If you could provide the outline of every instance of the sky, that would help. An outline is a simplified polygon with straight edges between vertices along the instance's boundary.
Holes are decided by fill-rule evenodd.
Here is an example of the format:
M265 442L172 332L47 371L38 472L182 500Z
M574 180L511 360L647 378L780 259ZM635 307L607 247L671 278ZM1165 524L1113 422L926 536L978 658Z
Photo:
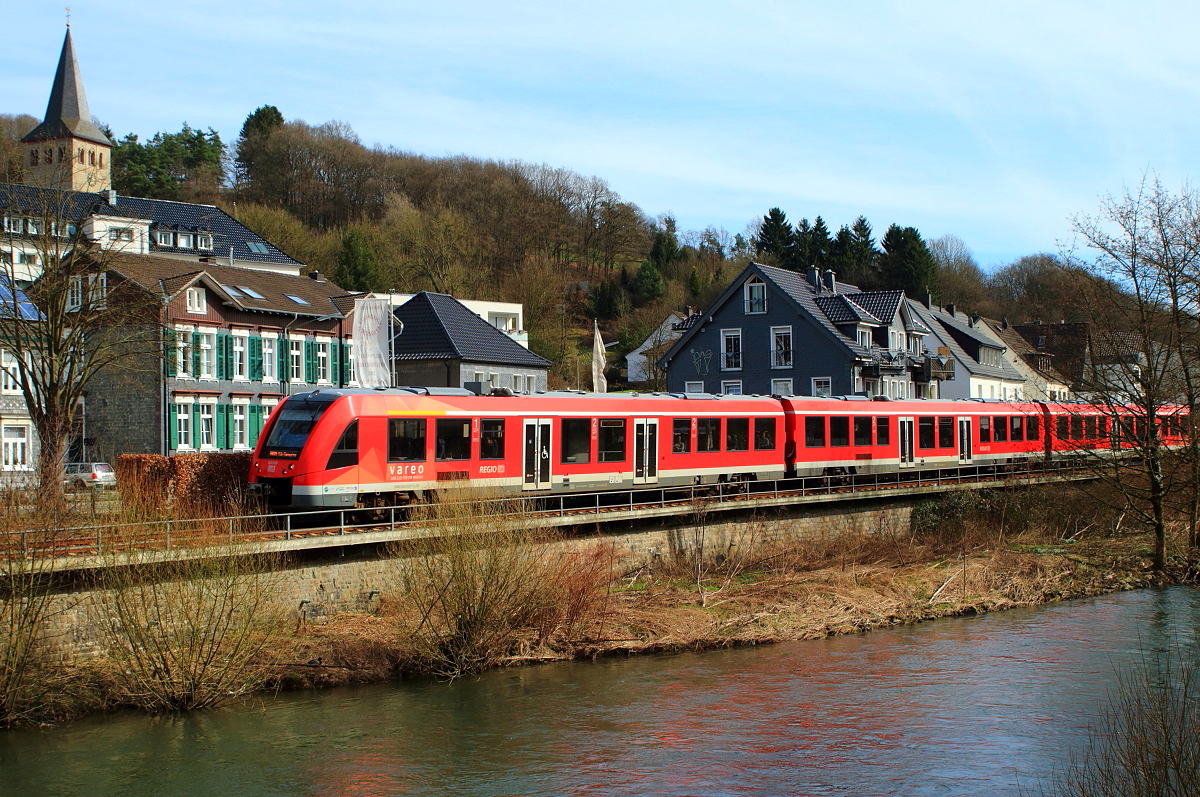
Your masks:
M959 237L988 271L1028 254L1070 247L1072 218L1096 214L1102 200L1154 173L1169 187L1182 187L1200 168L1200 46L1200 3L1082 2L755 2L477 2L209 0L201 4L107 0L71 7L72 34L92 114L120 136L213 127L232 146L248 113L265 104L276 105L288 120L346 122L365 144L432 156L455 155L543 163L599 178L651 216L674 215L681 231L718 227L735 234L776 206L792 220L822 216L832 230L865 214L880 237L891 223L916 227L928 241L947 234ZM0 112L43 115L67 20L64 7L21 2L3 12L8 35L0 54Z

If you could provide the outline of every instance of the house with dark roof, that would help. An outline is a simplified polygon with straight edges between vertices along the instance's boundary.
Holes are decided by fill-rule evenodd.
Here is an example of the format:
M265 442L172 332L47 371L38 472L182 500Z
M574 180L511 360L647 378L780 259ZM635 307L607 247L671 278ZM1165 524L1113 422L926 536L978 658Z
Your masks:
M707 311L689 322L681 337L658 362L666 370L668 390L685 392L886 396L898 398L938 397L940 381L954 377L950 360L931 356L923 343L932 330L911 309L900 291L863 292L853 285L837 281L835 273L811 268L804 274L751 262Z
M1072 396L1068 379L1055 368L1053 355L1046 351L1039 351L1033 346L1005 319L998 320L983 318L982 330L990 333L1006 346L1004 357L1009 363L1024 379L1022 398L1027 400L1058 401L1069 400Z
M88 433L99 456L109 459L123 453L251 450L271 409L289 394L313 389L354 385L352 324L353 296L318 275L298 276L214 263L203 264L147 255L119 255L106 259L102 289L117 302L136 293L154 298L162 316L148 320L143 334L162 336L162 356L151 355L145 346L140 361L125 361L120 369L101 370L89 384L86 411Z
M529 350L452 297L444 294L424 292L417 294L395 310L393 317L402 324L393 338L393 384L473 388L480 393L503 387L522 394L548 390L548 370L553 363Z
M931 350L939 356L954 361L956 377L942 384L941 397L951 399L982 398L1007 399L1023 398L1024 378L1004 357L1007 347L986 330L980 318L962 313L952 304L941 307L933 303L927 293L924 303L906 299L913 312L931 332L928 343Z
M1084 399L1094 398L1102 401L1126 395L1133 396L1140 392L1139 378L1146 365L1146 353L1141 336L1134 332L1098 330L1086 322L1043 323L1037 321L1012 326L1037 352L1052 356L1057 368L1069 383L1071 391L1078 397Z

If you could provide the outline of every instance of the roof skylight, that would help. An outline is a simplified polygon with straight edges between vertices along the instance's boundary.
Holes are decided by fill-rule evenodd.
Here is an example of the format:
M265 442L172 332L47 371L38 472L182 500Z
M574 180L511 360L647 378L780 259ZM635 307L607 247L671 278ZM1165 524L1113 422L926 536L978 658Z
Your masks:
M237 286L244 294L252 298L259 299L263 299L265 298L262 294L255 290L251 288L244 286Z
M302 298L295 295L289 294L284 294L284 296L288 298L294 302L298 304L305 305L311 305L308 301Z

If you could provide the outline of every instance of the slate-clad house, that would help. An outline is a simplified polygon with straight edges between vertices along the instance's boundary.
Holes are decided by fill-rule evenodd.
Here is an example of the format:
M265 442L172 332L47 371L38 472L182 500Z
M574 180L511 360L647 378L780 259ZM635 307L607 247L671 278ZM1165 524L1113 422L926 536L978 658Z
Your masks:
M506 388L521 394L547 390L548 370L553 363L527 349L452 297L444 294L421 292L395 310L394 315L403 325L403 332L394 336L393 368L395 384L452 387L472 387L487 393L494 388Z
M160 300L163 318L146 329L146 334L162 334L163 356L143 354L144 362L127 362L122 369L101 371L89 385L86 414L89 436L97 440L98 455L110 459L121 453L241 450L252 449L269 411L288 394L328 386L353 385L352 296L316 274L304 276L146 256L120 255L108 262L106 288L115 298L130 290L142 291Z
M953 377L948 361L930 357L923 344L929 325L913 313L900 291L862 292L855 286L838 282L833 272L810 269L804 274L751 262L707 311L689 324L683 335L659 361L666 370L668 391L687 392L823 395L884 395L897 398L938 396L938 380Z

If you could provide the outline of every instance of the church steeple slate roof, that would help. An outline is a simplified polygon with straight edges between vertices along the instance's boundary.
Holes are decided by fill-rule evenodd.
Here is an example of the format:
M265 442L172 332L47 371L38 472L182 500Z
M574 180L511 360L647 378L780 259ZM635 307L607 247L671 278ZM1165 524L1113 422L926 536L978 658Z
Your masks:
M92 121L79 68L74 54L71 32L68 26L62 49L45 117L42 123L21 139L22 143L73 136L111 147L113 143Z

